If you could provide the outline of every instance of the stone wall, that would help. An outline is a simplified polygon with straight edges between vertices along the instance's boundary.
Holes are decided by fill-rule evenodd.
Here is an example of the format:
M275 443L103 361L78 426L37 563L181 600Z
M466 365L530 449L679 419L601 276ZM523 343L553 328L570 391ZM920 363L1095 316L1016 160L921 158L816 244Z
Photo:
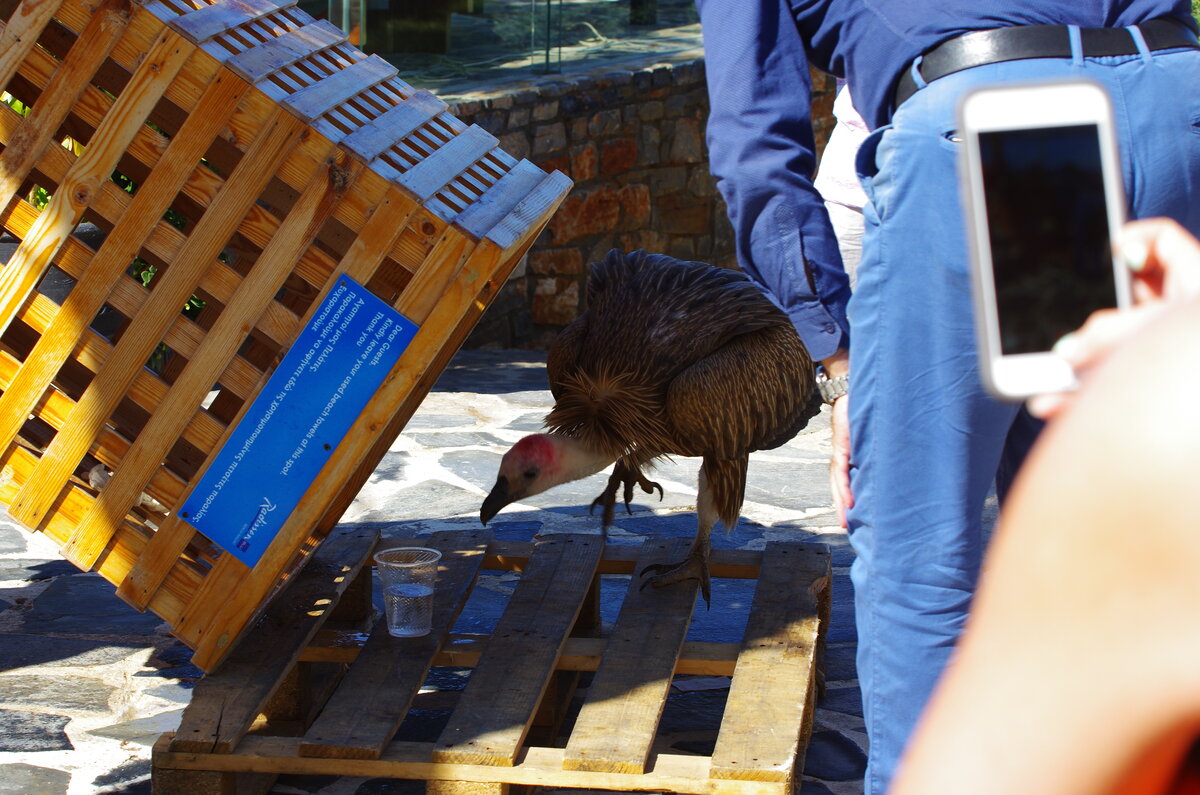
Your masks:
M731 229L720 197L710 174L703 135L709 108L702 60L687 63L560 81L451 106L463 121L479 125L499 138L503 149L515 157L526 158L548 170L559 169L575 181L572 191L466 343L468 347L544 348L583 309L587 265L612 249L641 249L736 268ZM832 124L831 110L834 80L814 71L814 120L819 143L824 141Z

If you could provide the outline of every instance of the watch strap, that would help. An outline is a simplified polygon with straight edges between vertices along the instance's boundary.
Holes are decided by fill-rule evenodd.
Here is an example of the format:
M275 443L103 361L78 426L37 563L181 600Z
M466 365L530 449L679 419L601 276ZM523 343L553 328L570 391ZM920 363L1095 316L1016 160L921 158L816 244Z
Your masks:
M839 398L849 393L849 375L844 375L831 378L822 371L818 373L816 381L818 390L824 403L832 405Z

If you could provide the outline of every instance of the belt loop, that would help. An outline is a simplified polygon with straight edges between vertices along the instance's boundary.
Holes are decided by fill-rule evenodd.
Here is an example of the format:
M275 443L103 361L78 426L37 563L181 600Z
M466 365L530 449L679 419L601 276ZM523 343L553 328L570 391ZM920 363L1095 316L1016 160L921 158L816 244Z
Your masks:
M1068 25L1068 31L1070 47L1074 67L1082 67L1084 62L1084 56L1082 44L1082 39L1080 26L1076 25Z
M928 84L920 72L920 67L923 60L923 55L918 55L912 62L910 66L910 75L916 86L917 90L925 88Z
M1125 28L1130 34L1143 60L1147 65L1151 65L1152 53L1145 39L1144 34L1138 26L1134 25Z

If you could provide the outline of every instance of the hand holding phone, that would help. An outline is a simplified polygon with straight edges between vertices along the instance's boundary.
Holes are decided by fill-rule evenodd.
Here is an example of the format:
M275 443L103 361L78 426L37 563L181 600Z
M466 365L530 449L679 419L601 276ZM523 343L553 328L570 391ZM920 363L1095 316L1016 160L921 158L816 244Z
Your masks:
M1117 252L1132 272L1134 307L1126 312L1103 311L1092 314L1078 331L1070 333L1055 350L1080 374L1101 366L1115 351L1177 304L1200 300L1200 241L1176 222L1165 217L1129 222L1118 234ZM1028 407L1032 415L1045 419L1056 417L1073 400L1073 393L1042 393L1029 400Z
M1129 305L1129 277L1113 254L1113 237L1123 222L1125 202L1110 103L1104 88L1091 82L1075 81L990 87L969 92L959 105L960 129L963 139L961 166L964 203L971 253L981 371L986 388L1001 399L1020 400L1035 394L1073 389L1077 381L1071 365L1052 350L1056 341L1082 325L1095 310Z

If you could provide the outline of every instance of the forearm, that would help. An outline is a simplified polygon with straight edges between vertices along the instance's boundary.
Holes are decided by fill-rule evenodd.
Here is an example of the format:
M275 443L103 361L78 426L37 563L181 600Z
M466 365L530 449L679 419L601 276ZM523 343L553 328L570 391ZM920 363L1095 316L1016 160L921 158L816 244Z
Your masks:
M728 209L740 267L787 313L814 357L821 360L848 344L848 325L844 313L850 290L828 215L811 181L816 161L810 114L811 89L806 50L786 3L776 0L704 0L699 4L704 31L710 108L707 136L712 170Z
M845 348L840 348L831 355L820 361L822 366L831 378L850 375L849 353Z

